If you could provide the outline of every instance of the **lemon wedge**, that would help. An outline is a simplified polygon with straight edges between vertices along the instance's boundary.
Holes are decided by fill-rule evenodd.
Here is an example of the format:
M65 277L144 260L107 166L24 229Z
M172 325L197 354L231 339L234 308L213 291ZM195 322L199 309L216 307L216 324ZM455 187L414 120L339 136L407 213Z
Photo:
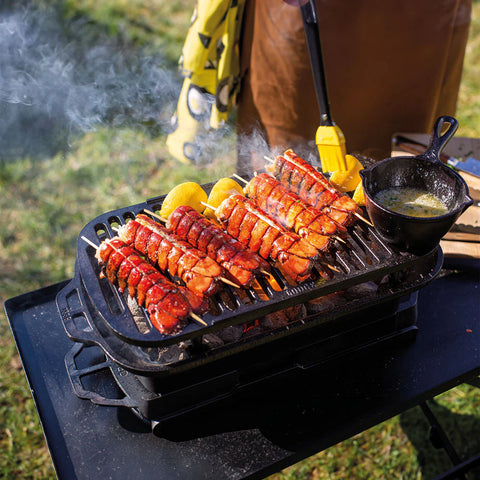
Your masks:
M164 218L168 218L171 213L179 206L189 206L195 209L197 212L202 213L205 208L201 202L206 203L208 198L207 194L200 185L194 182L184 182L174 187L167 195L164 200L159 214Z
M208 198L207 204L215 208L219 206L225 199L234 194L243 194L243 187L234 180L230 178L225 177L217 181L213 187ZM207 207L204 212L204 215L208 218L215 218L215 214L213 209Z
M362 182L360 181L355 189L354 193L352 197L353 201L358 205L361 206L365 206L365 199Z
M337 171L333 172L330 178L330 183L336 188L342 192L347 192L354 191L361 180L358 172L364 168L357 158L352 155L347 154L345 158L347 166L347 171Z

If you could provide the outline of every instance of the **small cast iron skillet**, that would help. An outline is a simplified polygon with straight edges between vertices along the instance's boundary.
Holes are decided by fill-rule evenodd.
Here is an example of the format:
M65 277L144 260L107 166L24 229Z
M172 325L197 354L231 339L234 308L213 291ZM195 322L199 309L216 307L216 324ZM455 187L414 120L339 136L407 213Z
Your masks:
M468 191L468 187L462 177L439 160L439 154L457 130L459 124L455 118L448 116L441 116L436 121L429 147L422 155L393 157L385 159L360 172L365 196L366 208L370 218L381 238L402 250L417 254L424 254L436 247L441 239L453 225L457 219L473 202ZM378 192L390 187L405 187L422 189L440 198L448 208L448 213L433 217L413 217L394 212L378 204L374 199ZM450 124L442 136L441 132L445 124Z

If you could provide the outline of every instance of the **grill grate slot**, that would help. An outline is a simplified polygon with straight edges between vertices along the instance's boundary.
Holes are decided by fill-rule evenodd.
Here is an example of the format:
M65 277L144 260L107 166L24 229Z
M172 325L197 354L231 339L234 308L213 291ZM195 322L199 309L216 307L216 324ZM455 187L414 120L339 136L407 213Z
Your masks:
M357 270L361 270L361 269L366 267L370 263L367 257L365 257L365 253L351 235L348 243L349 248L346 253L349 255L350 262L355 266Z
M361 247L366 254L366 264L371 265L374 263L380 263L380 256L375 252L375 248L373 248L366 242L361 230L354 230L351 235L361 246Z
M338 262L341 266L346 274L350 274L352 271L352 267L351 265L345 257L345 252L344 252L340 249L335 252L336 258L336 262Z

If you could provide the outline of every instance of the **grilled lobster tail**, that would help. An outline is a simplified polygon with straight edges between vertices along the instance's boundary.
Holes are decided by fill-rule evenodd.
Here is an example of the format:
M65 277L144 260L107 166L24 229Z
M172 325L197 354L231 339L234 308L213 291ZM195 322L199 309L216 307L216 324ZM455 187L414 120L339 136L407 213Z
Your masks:
M359 212L359 207L351 198L335 189L324 176L290 149L281 156L276 157L272 170L273 175L284 185L289 188L299 196L303 201L327 214L333 220L338 224L347 227L355 222L355 213Z
M163 334L174 334L181 330L185 324L193 309L203 310L203 299L193 295L184 288L174 285L156 269L142 258L135 250L118 237L103 242L98 249L96 255L109 281L117 286L122 293L127 288L130 296L136 298L139 305L145 307L150 317L153 326ZM193 306L188 300L194 300Z
M322 252L327 251L333 243L333 235L346 236L346 228L338 225L324 213L308 204L290 189L268 174L263 173L254 177L245 188L246 193L257 205L284 227L294 231Z
M181 206L173 211L168 220L167 228L181 239L204 252L222 266L233 281L246 288L250 287L255 278L262 270L269 270L269 265L253 252L245 248L241 243L222 231L219 227L190 207L186 206Z
M216 216L227 232L238 239L241 243L260 255L265 259L271 259L288 279L294 282L302 282L311 276L313 266L319 255L318 250L297 235L288 231L270 218L250 201L241 195L233 195L222 202L216 211Z
M118 236L127 244L145 256L149 262L163 272L168 272L172 277L176 276L182 280L188 289L200 295L211 296L219 289L219 277L224 274L223 268L204 253L193 247L186 242L179 239L164 227L145 215L139 214L135 219L130 221L119 229Z

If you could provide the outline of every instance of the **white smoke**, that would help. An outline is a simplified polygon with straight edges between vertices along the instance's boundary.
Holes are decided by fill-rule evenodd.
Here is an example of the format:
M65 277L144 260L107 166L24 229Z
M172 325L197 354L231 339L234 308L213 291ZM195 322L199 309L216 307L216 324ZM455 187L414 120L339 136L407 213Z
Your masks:
M89 131L106 122L116 125L148 126L162 132L166 128L180 90L181 80L175 70L164 68L166 61L160 56L144 56L138 50L122 45L108 37L94 32L86 21L66 22L54 10L13 5L8 11L4 7L0 12L0 159L25 155L49 155L66 146L72 134Z
M276 156L281 154L289 148L293 148L295 152L312 165L316 166L320 166L317 148L314 141L305 142L303 139L299 142L298 141L288 145L278 145L270 148L268 140L262 130L258 127L253 129L251 133L240 135L238 141L238 169L239 173L249 174L253 171L260 171L269 163L268 159L272 159Z
M85 18L66 21L55 9L26 6L16 1L7 7L0 3L0 161L28 156L36 158L48 157L68 149L73 136L93 130L103 125L124 126L146 129L152 134L166 133L172 129L171 121L183 80L175 65L166 61L159 52L153 56L100 32L100 28ZM216 157L228 156L234 164L237 159L236 148L233 144L232 121L220 130L207 130L196 140L202 152L199 165L209 163ZM280 152L270 152L266 140L257 130L249 136L240 136L238 144L238 170L250 172L265 162L262 156Z

